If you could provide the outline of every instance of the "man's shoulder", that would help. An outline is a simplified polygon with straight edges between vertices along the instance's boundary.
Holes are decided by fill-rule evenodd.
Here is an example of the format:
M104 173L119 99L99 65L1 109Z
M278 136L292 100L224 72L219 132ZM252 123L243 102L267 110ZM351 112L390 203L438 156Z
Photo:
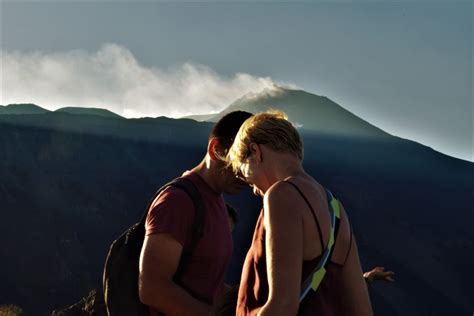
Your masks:
M177 205L182 206L192 206L193 201L190 195L183 189L179 187L170 185L165 188L157 195L152 203L150 208L153 209L158 207L175 206Z
M187 239L187 232L193 221L195 212L193 202L190 196L181 188L173 186L166 186L153 201L148 211L146 223L146 235L151 235L157 233L169 233L174 239L178 241L183 245Z

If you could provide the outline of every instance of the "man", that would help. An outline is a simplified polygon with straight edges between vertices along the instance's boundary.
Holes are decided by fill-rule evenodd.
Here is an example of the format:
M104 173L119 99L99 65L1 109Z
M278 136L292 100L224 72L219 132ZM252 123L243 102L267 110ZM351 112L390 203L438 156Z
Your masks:
M209 137L206 155L200 163L190 171L185 172L182 176L194 183L202 197L205 208L204 225L204 234L198 242L179 283L174 280L183 250L190 248L193 219L195 210L191 198L182 190L172 187L167 188L155 199L149 211L146 223L146 232L140 258L139 287L140 301L149 306L152 315L163 313L169 316L176 315L209 315L214 301L224 290L224 273L232 254L232 238L228 222L227 209L221 193L236 194L247 184L237 178L219 157L225 157L242 123L253 114L237 111L226 115L215 125Z

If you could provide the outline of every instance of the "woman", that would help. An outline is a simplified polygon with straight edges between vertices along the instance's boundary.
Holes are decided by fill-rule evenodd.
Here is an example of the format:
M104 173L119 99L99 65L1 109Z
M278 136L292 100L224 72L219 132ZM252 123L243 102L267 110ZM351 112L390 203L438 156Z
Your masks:
M306 173L302 165L303 155L303 147L301 139L297 131L282 112L268 112L258 114L248 119L241 127L227 157L229 163L237 174L241 175L253 188L254 193L263 197L264 205L256 226L252 243L247 255L243 268L237 304L237 315L349 315L356 316L373 314L359 259L357 248L346 214L342 206L338 232L326 274L316 290L311 290L300 303L302 281L310 276L318 263L330 238L331 218L325 189L316 180Z

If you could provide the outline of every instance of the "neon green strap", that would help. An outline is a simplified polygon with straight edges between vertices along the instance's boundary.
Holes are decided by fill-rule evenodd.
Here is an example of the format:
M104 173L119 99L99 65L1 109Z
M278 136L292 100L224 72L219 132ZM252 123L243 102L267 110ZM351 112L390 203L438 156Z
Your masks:
M339 201L337 199L333 197L331 201L331 204L332 206L336 217L340 219L340 210Z
M311 284L311 288L315 291L319 286L323 279L326 273L326 269L323 267L317 271L318 272L314 273Z
M326 189L328 199L329 209L331 217L331 226L329 240L328 244L324 250L320 261L310 277L305 280L302 285L302 291L300 295L300 303L304 298L310 289L316 291L320 285L326 274L326 270L325 267L332 253L333 247L335 242L335 238L338 232L338 222L340 221L341 211L340 205L338 200Z

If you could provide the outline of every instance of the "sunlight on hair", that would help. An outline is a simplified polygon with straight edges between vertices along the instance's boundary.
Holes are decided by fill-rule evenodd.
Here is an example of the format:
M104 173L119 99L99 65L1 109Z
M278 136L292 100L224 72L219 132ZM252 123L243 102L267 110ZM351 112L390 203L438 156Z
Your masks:
M279 152L286 152L294 154L301 160L303 160L303 146L301 138L294 125L288 120L288 116L283 112L278 110L269 110L269 111L258 113L245 121L240 128L226 158L228 166L232 168L234 173L238 173L243 162L248 158L250 154L250 143L264 144L273 150Z

